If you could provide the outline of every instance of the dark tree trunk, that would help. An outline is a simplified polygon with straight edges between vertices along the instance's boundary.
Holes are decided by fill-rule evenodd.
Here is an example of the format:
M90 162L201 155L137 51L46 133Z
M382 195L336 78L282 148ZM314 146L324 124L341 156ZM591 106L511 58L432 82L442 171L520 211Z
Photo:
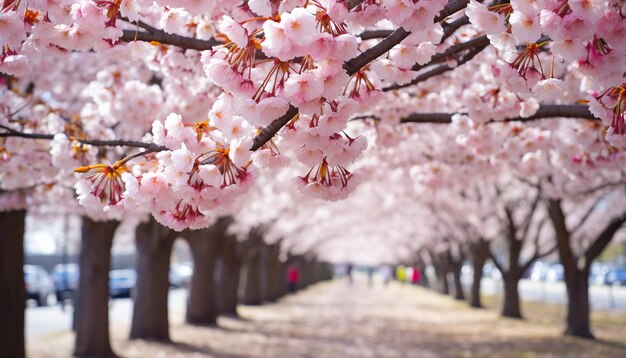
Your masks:
M588 288L588 278L589 274L588 270L576 270L570 273L566 279L566 283L568 298L566 326L565 334L585 338L594 338L590 328L590 308Z
M516 318L522 318L520 306L520 300L519 296L518 287L520 276L512 274L510 273L502 273L502 277L504 288L504 293L503 304L502 308L501 315L505 317Z
M590 308L588 286L589 269L592 263L602 252L612 240L616 233L626 221L626 214L613 218L591 242L589 246L579 258L575 255L570 243L571 234L566 225L566 218L562 208L560 200L547 200L548 212L556 233L558 251L560 260L564 270L564 275L568 297L568 304L565 334L585 338L594 338L590 326Z
M151 218L147 223L141 223L136 230L137 268L137 278L130 335L130 339L145 339L166 342L170 340L169 333L168 306L170 258L173 245L174 237L169 230Z
M449 263L447 258L447 254L434 254L436 255L431 255L435 271L435 275L437 280L437 291L442 294L449 295L450 292L448 278L449 267Z
M3 235L0 241L0 283L2 290L0 297L0 308L2 312L0 322L0 357L13 357L20 358L25 356L24 321L24 312L26 297L23 272L24 256L23 242L26 210L17 210L16 211L0 212L0 227Z
M465 296L463 290L461 279L461 268L456 265L454 265L452 270L454 286L454 291L455 293L454 298L458 300L464 300Z
M215 325L217 317L216 292L215 277L214 277L219 237L209 232L216 228L211 228L208 230L201 230L188 233L186 237L190 245L194 263L194 268L190 284L186 316L186 322L191 324L200 325Z
M484 240L480 240L471 246L471 255L473 270L473 276L470 294L470 306L477 308L482 308L481 297L480 298L481 290L481 283L483 275L483 269L489 255L489 242Z
M285 261L280 261L279 264L279 268L277 274L277 280L278 288L277 286L279 298L284 296L288 293L287 272L288 263Z
M448 270L441 268L439 272L437 273L438 287L439 285L438 290L441 294L448 295L450 294L450 291L448 279Z
M260 262L259 247L251 249L244 265L243 280L243 289L241 302L246 305L257 305L261 304L261 290L260 283L261 279L260 270Z
M264 300L270 302L276 301L280 297L279 288L280 290L279 275L280 268L279 255L279 244L275 244L267 247L263 266L264 280L266 291L264 295Z
M83 216L81 247L79 261L80 269L79 285L77 291L76 314L76 337L74 355L78 357L106 357L115 356L110 345L109 336L109 321L108 312L109 290L108 284L111 258L111 248L115 231L120 223L116 221L96 222Z
M475 257L472 259L473 271L473 275L470 293L470 306L477 308L482 308L481 297L480 298L481 290L481 283L483 275L483 269L486 262L486 258L479 257Z
M220 300L220 313L232 316L237 316L237 309L238 299L237 295L238 291L240 274L241 263L237 253L237 247L238 243L236 237L232 236L230 237L224 238L221 248L222 272L220 279L221 295L217 295Z
M498 264L494 256L492 255L493 260L501 274L504 288L503 293L503 298L501 315L505 317L516 318L522 318L520 305L520 301L518 289L519 281L523 273L523 269L519 262L523 242L515 238L515 228L511 227L509 228L511 231L507 237L508 249L507 265L505 266Z
M449 262L453 278L454 288L454 294L455 292L454 298L458 300L464 300L465 296L463 290L461 279L461 272L464 259L464 256L460 254L456 259L453 257L451 251L448 251L448 262Z

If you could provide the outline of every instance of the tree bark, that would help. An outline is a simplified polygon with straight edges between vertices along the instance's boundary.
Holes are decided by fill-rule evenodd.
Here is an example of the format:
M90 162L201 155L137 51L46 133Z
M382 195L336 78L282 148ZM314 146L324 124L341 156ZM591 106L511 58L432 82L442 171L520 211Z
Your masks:
M23 242L26 210L17 210L16 211L0 212L0 228L2 228L2 237L0 241L0 284L2 288L2 294L0 294L0 308L2 312L0 322L0 357L13 357L20 358L25 356L24 319L24 312L26 297L23 268L24 262L24 246Z
M515 238L515 228L512 226L508 229L512 231L507 235L508 255L506 265L499 264L494 255L491 255L495 265L501 274L504 288L501 314L503 317L518 318L522 318L520 305L520 301L518 289L518 285L522 275L523 269L519 262L523 241Z
M570 335L585 338L594 338L590 328L590 309L588 289L588 282L589 270L575 270L575 272L570 273L566 280L566 285L568 297L567 313L565 335Z
M470 307L482 308L480 293L481 293L481 283L483 275L483 269L489 255L489 242L481 239L472 245L471 246L471 255L473 270L473 276L470 294Z
M151 217L147 223L141 223L136 230L137 266L137 280L135 290L132 322L130 334L130 339L143 339L170 342L168 311L169 277L170 258L175 236L169 230L158 223Z
M264 296L264 300L270 302L275 302L280 297L279 276L280 267L279 256L279 252L280 248L278 244L268 246L265 252L265 256L263 268L264 268L263 272L265 277L263 281L266 288Z
M452 272L453 276L454 288L455 293L454 298L457 300L464 300L465 296L463 290L461 279L461 268L455 265L453 268Z
M433 266L435 270L435 274L437 281L437 291L442 294L449 295L450 292L448 279L449 265L447 261L447 255L443 254L435 254L431 255L433 262Z
M450 266L452 273L453 277L454 289L455 293L454 298L458 300L464 300L465 296L463 290L461 279L461 272L464 258L461 254L456 260L452 257L452 253L448 250L448 262L450 262Z
M241 267L241 261L237 254L237 247L238 243L236 237L232 236L223 239L220 254L222 261L222 273L220 280L221 295L217 295L220 300L220 313L232 316L237 316L237 311L238 297L237 297Z
M116 221L96 222L87 217L83 217L81 247L79 262L79 285L77 291L76 314L76 337L74 351L74 356L81 357L106 357L115 356L110 345L109 336L109 321L108 312L109 290L108 284L111 258L111 248L115 231L120 223Z
M246 305L261 305L261 297L260 282L261 278L260 271L260 242L256 247L251 249L245 262L244 266L243 279L244 279L242 297L241 302Z
M519 281L521 277L519 275L515 275L509 272L503 272L502 277L504 288L504 293L503 304L501 314L504 317L517 318L521 319L522 317L520 306L520 300L519 296L518 287Z
M193 257L194 264L194 268L190 283L189 294L186 315L186 322L191 324L200 325L215 325L217 318L216 292L215 277L214 278L219 236L211 233L216 228L210 228L207 230L200 230L193 232L188 232L186 238L190 245Z
M594 338L590 325L590 310L588 286L589 271L592 263L602 252L611 241L616 233L626 221L626 213L614 218L591 242L588 248L578 258L574 253L571 246L571 234L566 225L566 217L559 200L552 199L547 201L548 212L556 233L558 251L560 260L564 270L564 276L568 297L568 304L565 334L585 338Z

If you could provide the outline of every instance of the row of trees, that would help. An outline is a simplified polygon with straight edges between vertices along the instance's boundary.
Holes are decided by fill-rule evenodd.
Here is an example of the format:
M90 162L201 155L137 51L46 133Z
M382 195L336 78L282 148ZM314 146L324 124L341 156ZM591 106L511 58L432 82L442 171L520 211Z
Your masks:
M136 262L137 282L133 295L134 307L129 339L145 339L170 342L168 312L169 270L171 252L175 238L182 237L190 244L195 268L190 283L185 322L197 325L214 325L219 315L237 316L237 304L255 305L276 301L287 293L287 266L292 265L298 267L300 274L299 288L304 288L311 284L332 277L331 265L317 261L312 253L292 255L285 251L279 242L269 244L265 242L262 227L251 230L245 238L226 232L233 220L223 216L207 229L177 233L160 225L153 219L137 225L135 242L137 250ZM116 221L94 221L84 216L82 226L82 235L80 257L80 277L75 299L75 338L74 355L83 357L114 356L109 339L108 302L109 298L108 277L113 239L120 223ZM3 338L0 350L3 356L24 357L24 312L25 292L22 269L23 256L3 257L3 282L6 294L2 295L2 309L6 318L0 326ZM3 245L19 246L23 244L25 211L2 212L0 219L11 229L2 240Z
M470 293L470 306L481 307L480 294L480 284L485 263L490 259L501 274L503 285L502 317L522 318L518 285L523 274L539 259L555 253L564 269L564 280L567 290L567 309L565 334L593 339L590 322L589 279L591 265L614 238L619 236L620 230L626 222L624 206L626 194L623 184L595 189L576 201L548 197L541 186L511 178L491 186L466 188L457 196L445 200L454 200L454 206L449 202L432 203L439 209L431 207L434 226L431 233L434 237L420 246L417 259L421 264L428 263L435 267L438 291L449 294L448 277L453 277L455 299L465 299L460 279L462 265L469 261L473 269L473 277ZM474 210L468 210L468 206L474 206Z
M336 261L352 259L370 264L403 260L424 246L439 253L440 248L500 240L508 244L507 255L495 259L511 283L531 260L556 248L565 268L572 307L585 302L586 287L582 282L590 265L621 225L621 191L612 190L624 183L626 90L623 68L626 55L624 6L621 2L432 0L208 1L109 1L31 2L4 0L0 13L0 190L0 213L19 211L73 213L101 222L151 218L177 231L210 227L221 217L236 217L228 231L244 238L255 228L267 227L263 237L290 252L314 252L321 258ZM4 242L7 274L14 275L22 249ZM591 336L584 319L569 324L568 333ZM524 246L538 251L520 261ZM169 246L168 241L153 239L157 248ZM506 284L511 298L516 296L515 284ZM506 312L516 316L515 303ZM308 198L337 201L330 204ZM453 249L453 258L464 250Z

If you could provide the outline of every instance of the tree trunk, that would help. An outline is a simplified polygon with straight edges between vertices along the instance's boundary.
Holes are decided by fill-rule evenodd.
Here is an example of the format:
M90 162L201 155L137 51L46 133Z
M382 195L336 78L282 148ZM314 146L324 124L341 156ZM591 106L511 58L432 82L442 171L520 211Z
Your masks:
M231 237L225 238L221 247L222 273L220 280L221 295L219 295L220 301L220 313L232 316L237 316L237 309L238 299L237 295L238 291L241 264L240 260L237 256L237 247L238 243L236 237L232 236Z
M452 257L452 252L449 250L447 254L453 278L454 287L454 291L455 295L454 298L458 300L464 300L465 296L463 290L461 279L461 275L462 267L464 259L463 255L459 254L456 260Z
M137 268L137 279L134 298L133 314L130 335L130 339L146 339L166 342L170 340L169 333L168 304L170 258L174 240L169 230L151 218L147 223L141 223L136 230Z
M447 261L447 255L440 254L438 255L431 255L433 261L433 265L435 270L435 274L437 281L437 291L442 294L447 295L450 293L448 280L449 264Z
M566 277L566 283L568 298L566 325L565 335L570 335L585 338L594 338L590 328L590 308L588 288L588 278L589 274L588 270L575 270Z
M456 265L455 263L452 270L454 286L455 294L454 298L458 300L464 300L465 296L463 290L461 279L461 265Z
M246 305L257 305L261 304L260 280L261 280L260 271L260 259L259 250L258 247L252 249L247 258L244 267L243 280L244 278L243 287L242 298L241 302Z
M194 268L190 284L186 316L186 322L191 324L200 325L215 325L217 317L216 289L214 274L219 238L206 230L199 230L188 234L187 239L190 245L193 257L194 264Z
M473 271L473 276L470 294L470 307L482 308L481 297L480 298L481 290L481 284L484 266L489 256L489 242L481 239L470 246Z
M478 254L474 254L472 258L473 272L473 278L471 287L470 298L470 306L477 308L482 308L481 297L480 298L481 288L481 283L483 275L483 269L486 262L487 257Z
M570 233L567 229L565 215L562 209L560 200L548 200L548 212L555 230L560 261L563 267L568 300L565 335L579 336L585 338L593 338L590 327L590 322L589 317L590 311L588 293L588 278L590 262L582 271L578 269L576 257L570 245Z
M287 261L280 261L279 263L277 275L278 294L279 298L284 296L288 293L287 272L288 265Z
M79 285L77 291L76 314L76 337L74 355L78 357L106 357L115 356L110 345L109 336L109 321L108 312L109 290L108 284L111 258L111 248L115 231L118 226L119 222L115 221L96 222L87 217L83 217L81 247L79 261L80 269Z
M504 291L503 304L501 314L503 317L517 318L521 319L522 317L520 306L520 301L518 289L518 284L521 276L512 274L510 273L502 273L502 278L504 286Z
M278 256L279 256L279 244L275 244L267 247L264 263L264 282L266 287L266 291L264 296L264 300L270 302L275 302L280 296L279 278L280 264Z
M0 297L0 308L2 312L0 322L0 357L13 357L20 358L25 356L24 321L24 311L26 298L23 269L24 261L24 247L23 242L26 210L17 210L16 211L0 212L0 228L2 228L2 237L0 241L0 283L2 290Z

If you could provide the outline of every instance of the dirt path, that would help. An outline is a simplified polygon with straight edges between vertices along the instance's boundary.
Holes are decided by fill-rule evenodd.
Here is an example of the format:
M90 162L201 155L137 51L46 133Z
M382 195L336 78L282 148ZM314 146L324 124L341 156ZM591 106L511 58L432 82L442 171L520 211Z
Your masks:
M561 337L559 325L533 323L498 318L496 312L471 309L464 303L415 287L393 284L385 288L380 284L370 289L363 281L349 287L346 282L338 281L320 284L273 304L256 307L240 307L241 319L221 318L215 328L187 326L182 323L182 312L173 312L171 333L174 345L126 340L128 326L117 326L112 329L114 349L124 357L368 357L626 357L626 336L621 343L598 342ZM64 334L37 338L29 342L29 357L67 357L71 354L72 334Z

